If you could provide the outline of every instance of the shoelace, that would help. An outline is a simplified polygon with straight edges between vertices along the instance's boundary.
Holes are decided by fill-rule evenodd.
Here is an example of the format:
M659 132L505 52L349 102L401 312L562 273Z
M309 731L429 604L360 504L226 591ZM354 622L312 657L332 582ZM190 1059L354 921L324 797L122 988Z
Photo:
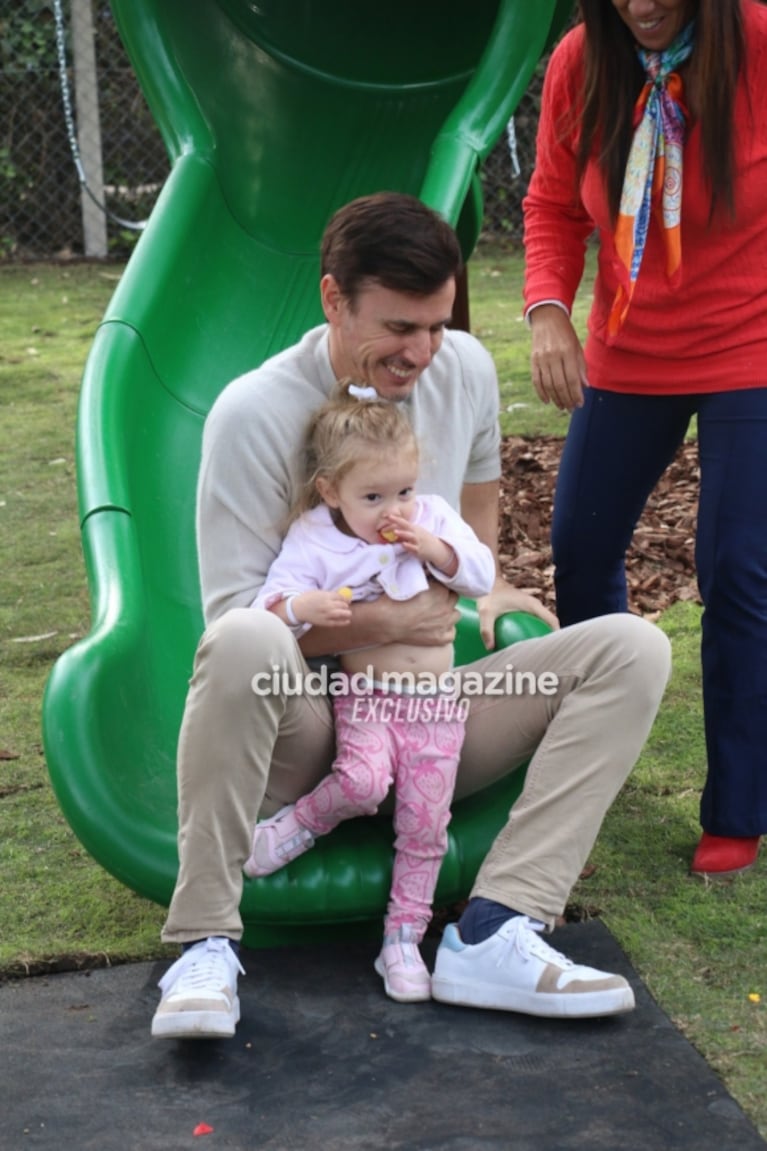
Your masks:
M280 858L292 856L296 849L302 846L309 841L313 842L313 836L308 830L302 828L289 837L279 842L275 847L275 854Z
M414 934L413 928L407 924L402 926L396 934L387 935L384 940L384 947L397 947L404 966L413 967L420 967L423 963Z
M172 984L175 990L192 992L228 983L233 965L241 974L245 974L244 968L228 943L222 941L221 946L217 945L218 941L211 941L202 949L193 948L183 954L161 979L159 983L160 989L164 994Z
M500 951L497 961L497 966L503 965L510 951L516 950L523 960L528 961L534 957L564 968L571 968L575 963L545 942L539 935L545 930L545 924L525 916L518 916L508 921L508 932L506 936L506 946Z

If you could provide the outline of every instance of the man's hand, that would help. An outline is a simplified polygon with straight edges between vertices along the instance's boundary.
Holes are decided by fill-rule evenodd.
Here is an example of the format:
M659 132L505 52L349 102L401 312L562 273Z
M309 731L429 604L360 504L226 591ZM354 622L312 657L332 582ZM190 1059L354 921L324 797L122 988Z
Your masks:
M558 618L534 596L516 589L502 578L498 576L494 587L490 594L477 600L481 636L486 648L493 651L495 647L495 624L497 619L509 612L525 612L541 619L554 630L559 628Z
M386 618L385 633L387 642L400 642L420 646L440 646L454 641L457 621L460 617L456 606L457 594L438 582L430 582L429 588L406 601L394 601L384 596L379 602L385 605Z
M532 381L539 398L545 403L551 402L561 410L571 411L583 404L583 387L588 385L584 354L578 337L567 313L560 306L548 304L535 307L530 313L530 323L532 335L531 367Z
M331 632L321 627L314 627L301 638L300 645L305 658L331 652L338 653L393 643L407 643L417 646L440 646L453 642L459 614L455 606L457 594L434 580L426 590L406 601L395 601L384 595L371 602L358 601L353 604L352 623L340 638L338 632Z

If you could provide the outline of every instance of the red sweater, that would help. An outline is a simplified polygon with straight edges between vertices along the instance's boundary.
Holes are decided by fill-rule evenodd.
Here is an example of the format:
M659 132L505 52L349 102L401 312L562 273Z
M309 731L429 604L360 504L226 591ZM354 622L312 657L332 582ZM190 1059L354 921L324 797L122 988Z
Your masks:
M617 286L615 267L617 261L604 186L595 163L590 161L576 196L575 133L563 138L556 125L572 121L579 102L584 30L580 25L567 34L552 54L545 79L538 135L536 167L524 202L526 262L524 306L556 298L570 309L583 272L586 240L596 227L599 237L598 267L585 351L589 383L607 390L661 394L707 392L767 385L767 6L744 0L746 62L736 97L735 186L736 220L723 213L708 227L709 200L703 181L700 125L691 126L684 148L682 220L682 270L680 283L673 289L665 278L663 241L656 221L651 222L640 272L625 324L613 343L607 343L606 324Z

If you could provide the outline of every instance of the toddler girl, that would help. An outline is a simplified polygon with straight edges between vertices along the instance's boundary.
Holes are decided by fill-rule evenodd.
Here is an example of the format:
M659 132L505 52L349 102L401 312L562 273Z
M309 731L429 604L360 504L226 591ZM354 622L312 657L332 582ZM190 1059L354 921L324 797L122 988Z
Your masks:
M310 794L255 825L252 851L243 869L251 877L271 874L309 849L317 836L330 832L341 820L374 813L394 784L395 859L382 948L375 964L389 996L402 1002L430 999L430 977L417 948L430 921L432 899L445 850L456 769L463 740L466 703L443 690L453 664L453 645L425 646L384 642L377 646L339 652L341 669L332 690L337 752L332 770ZM307 437L307 479L297 512L254 606L274 612L300 637L313 625L343 629L352 619L351 602L386 596L403 601L426 589L432 577L462 595L476 598L489 593L496 577L493 553L441 497L415 494L419 460L415 435L402 405L380 399L374 389L346 381L312 418Z

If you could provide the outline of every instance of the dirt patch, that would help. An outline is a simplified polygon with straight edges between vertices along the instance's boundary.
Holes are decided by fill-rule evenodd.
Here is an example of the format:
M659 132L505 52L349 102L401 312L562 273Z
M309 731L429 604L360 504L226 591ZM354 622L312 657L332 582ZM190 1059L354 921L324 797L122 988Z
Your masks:
M653 620L673 603L684 600L700 603L694 567L694 539L698 497L699 474L696 442L685 443L649 499L626 559L630 610ZM551 561L550 532L554 490L563 440L557 437L524 438L508 436L502 446L503 472L501 491L500 559L504 575L515 587L530 591L554 611L553 568Z

